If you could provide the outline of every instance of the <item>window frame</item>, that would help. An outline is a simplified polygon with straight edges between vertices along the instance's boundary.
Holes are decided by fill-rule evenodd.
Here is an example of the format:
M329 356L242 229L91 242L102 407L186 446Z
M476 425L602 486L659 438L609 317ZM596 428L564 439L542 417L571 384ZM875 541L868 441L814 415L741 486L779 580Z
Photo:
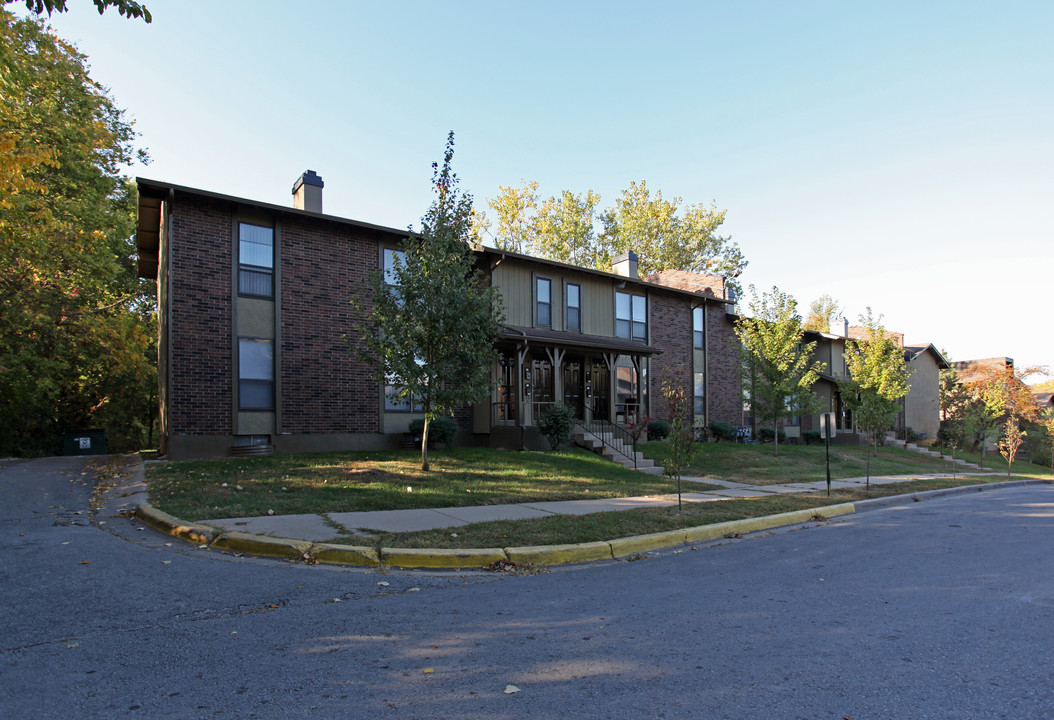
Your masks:
M564 293L565 297L565 329L569 331L582 332L582 289L580 283L567 282L565 285ZM577 296L577 305L571 305L571 288L574 288ZM572 310L575 310L575 322L572 326Z
M238 411L244 411L275 412L277 407L276 386L275 378L276 374L275 361L275 339L252 336L238 336ZM269 347L269 377L245 376L245 364L250 355L245 349L248 343L266 343ZM247 404L246 395L256 396L256 393L246 393L245 388L259 388L266 387L269 391L269 404Z
M646 294L641 294L620 290L615 290L615 336L625 339L648 342L648 299ZM628 315L620 315L620 296L628 299ZM622 329L625 328L625 335Z
M238 296L253 297L273 300L275 296L275 228L272 226L239 220L238 225ZM247 254L244 245L248 244L259 245L263 244L254 241L245 239L245 227L267 230L270 234L270 267L247 262L243 262L243 255ZM269 292L265 293L256 292L246 289L246 284L244 279L248 276L264 277L268 278Z
M533 292L534 300L534 327L553 328L552 315L553 282L551 277L535 275ZM548 299L544 303L540 298L540 286L543 282L547 284L548 288ZM541 319L541 309L544 304L546 311L547 321L543 323Z

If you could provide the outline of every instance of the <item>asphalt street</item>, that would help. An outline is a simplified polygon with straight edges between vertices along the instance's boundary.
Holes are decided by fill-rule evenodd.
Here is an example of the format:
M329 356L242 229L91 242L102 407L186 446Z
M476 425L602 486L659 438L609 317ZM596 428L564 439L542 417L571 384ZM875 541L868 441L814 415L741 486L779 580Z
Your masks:
M0 465L0 718L582 718L1054 718L1054 486L1042 485L960 495L845 517L821 526L779 531L662 553L635 562L610 562L531 575L388 573L236 557L186 545L105 510L92 511L93 475L85 459L53 458Z

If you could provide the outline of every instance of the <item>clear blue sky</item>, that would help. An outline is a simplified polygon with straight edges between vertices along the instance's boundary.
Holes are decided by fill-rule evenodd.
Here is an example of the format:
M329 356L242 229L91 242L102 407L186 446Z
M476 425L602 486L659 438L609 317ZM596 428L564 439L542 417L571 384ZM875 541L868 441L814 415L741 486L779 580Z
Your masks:
M430 164L440 159L447 131L456 132L455 169L479 206L502 186L537 179L543 196L592 188L607 206L634 179L671 195L728 209L724 231L738 241L750 263L743 284L790 291L803 307L825 292L840 300L853 322L869 305L910 342L932 342L956 360L1007 355L1021 364L1054 364L1050 278L1054 265L1054 4L1048 1L724 2L311 2L147 0L153 24L121 19L112 9L100 18L90 0L69 0L72 12L52 17L54 30L88 54L94 75L132 116L154 161L132 174L288 205L292 182L308 167L324 177L326 212L399 228L416 223L430 202Z

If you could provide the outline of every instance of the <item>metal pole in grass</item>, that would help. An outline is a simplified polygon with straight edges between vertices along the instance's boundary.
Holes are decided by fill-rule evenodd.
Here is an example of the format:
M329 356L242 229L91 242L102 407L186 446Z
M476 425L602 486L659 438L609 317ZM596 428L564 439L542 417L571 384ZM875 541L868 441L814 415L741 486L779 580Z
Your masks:
M830 459L830 438L835 431L832 424L833 417L833 413L823 413L821 416L821 429L825 438L826 464L827 496L831 497L831 482Z

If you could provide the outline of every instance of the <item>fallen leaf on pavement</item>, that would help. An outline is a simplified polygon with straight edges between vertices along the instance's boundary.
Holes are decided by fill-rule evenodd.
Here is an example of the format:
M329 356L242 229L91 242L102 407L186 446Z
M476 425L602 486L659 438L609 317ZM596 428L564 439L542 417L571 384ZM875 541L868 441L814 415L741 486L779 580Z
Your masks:
M424 674L429 674L434 673L434 669L432 668L425 668L423 671Z
M509 684L504 688L504 694L511 694L520 692L520 688L516 686Z
M84 565L91 564L91 561L81 561L82 562L78 563Z

